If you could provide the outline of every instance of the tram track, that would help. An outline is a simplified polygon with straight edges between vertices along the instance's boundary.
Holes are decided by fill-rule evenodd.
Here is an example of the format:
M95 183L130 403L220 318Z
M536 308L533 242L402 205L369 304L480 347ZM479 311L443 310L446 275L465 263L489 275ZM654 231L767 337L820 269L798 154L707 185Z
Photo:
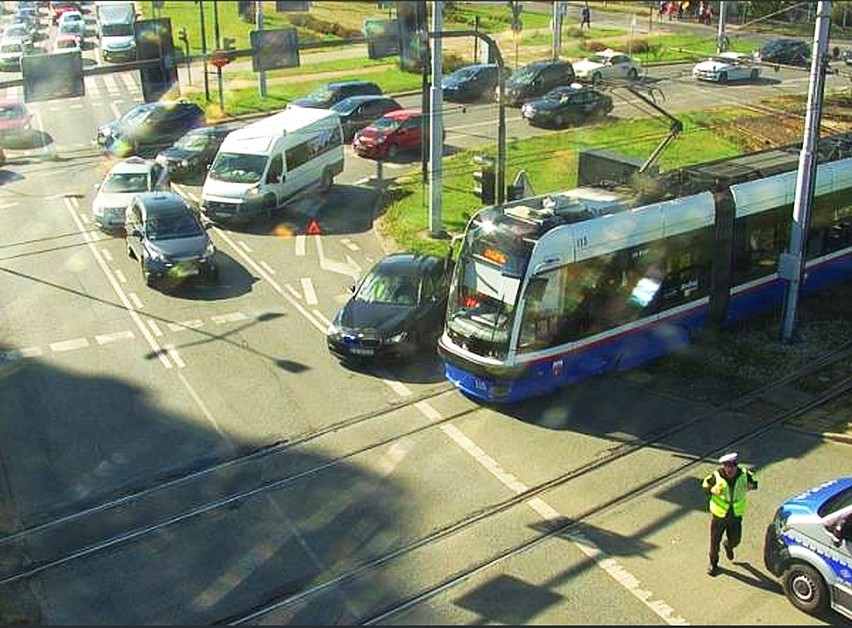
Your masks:
M302 603L310 597L320 595L376 570L393 561L459 533L556 488L562 488L570 482L590 475L612 463L646 449L673 435L687 430L715 413L715 409L684 422L675 423L604 452L598 459L531 487L500 502L482 509L384 555L374 558L308 589L252 610L240 616L231 616L216 622L238 625L258 620L275 611ZM678 467L651 478L629 492L616 496L525 542L446 578L430 588L366 617L357 618L356 623L370 625L386 620L468 579L481 571L522 553L556 536L572 535L589 519L646 496L676 475L685 476L707 459L776 428L791 418L826 403L852 390L852 374L835 383L806 403L791 410L782 410L757 426L720 445L716 445ZM828 352L787 376L731 401L729 408L743 407L778 388L812 376L820 370L845 361L852 355L852 341L833 351Z
M12 533L0 536L0 551L29 541L38 535L48 534L60 535L72 524L86 527L91 518L127 508L144 500L151 500L175 490L186 490L195 482L203 481L213 475L255 463L269 461L271 457L282 455L334 433L358 427L366 423L387 417L394 413L407 410L454 391L448 382L425 393L393 403L388 407L348 417L317 429L307 431L288 439L261 446L241 455L195 470L172 473L165 479L127 493L119 497L34 525L26 526ZM50 568L139 537L158 529L246 498L261 490L277 487L282 480L271 480L262 486L200 504L195 507L176 514L164 521L129 530L108 539L103 539L53 559L36 561L25 569L12 573L0 574L0 585L11 583L44 571ZM330 460L320 467L303 471L298 476L316 472L386 443L387 439ZM425 425L394 438L403 438L431 426Z
M244 623L321 594L331 588L366 575L397 559L429 547L554 489L596 472L621 459L646 449L705 420L714 409L683 421L674 423L603 452L597 459L533 486L500 502L489 505L384 554L367 560L338 574L331 574L320 583L239 615L235 614L223 619L222 623ZM239 492L227 494L146 526L137 527L73 550L51 560L44 560L3 576L0 585L21 581L104 550L137 540L155 531L239 502L259 493L272 491L311 477L352 457L451 422L477 411L477 407L429 422L402 433L394 434L297 473L260 483ZM388 408L344 419L326 427L306 433L262 451L257 451L149 489L101 505L97 510L87 509L42 525L22 530L0 539L0 546L30 541L33 535L61 530L63 524L93 516L102 510L124 506L130 501L156 497L179 483L187 483L207 476L219 469L281 453L336 431L343 430L438 397L454 389L446 386ZM460 583L484 567L522 552L556 534L568 534L573 526L628 501L629 495L622 495L587 511L580 517L484 563L454 574L429 590L407 598L393 607L376 612L360 623L373 623L400 612L418 600L427 599L454 583ZM786 377L729 402L728 408L738 408L767 395L775 388L806 378L839 362L847 361L852 351L852 343L847 343L834 351L824 354ZM852 389L852 378L846 377L802 407L791 412L804 412ZM722 449L775 427L789 418L791 411L779 413ZM681 466L676 472L684 474L720 448L716 447ZM643 492L651 491L672 473L645 482Z

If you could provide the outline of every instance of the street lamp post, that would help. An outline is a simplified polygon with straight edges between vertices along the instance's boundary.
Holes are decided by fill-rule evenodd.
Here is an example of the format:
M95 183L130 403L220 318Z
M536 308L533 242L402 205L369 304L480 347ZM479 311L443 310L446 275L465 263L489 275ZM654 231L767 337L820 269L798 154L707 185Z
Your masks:
M221 45L218 14L218 2L214 1L213 5L214 15L214 34L216 50L221 50ZM221 65L217 65L218 98L220 111L224 114L223 84L222 73L222 69Z
M200 26L201 42L203 61L204 73L204 82L205 98L208 103L210 100L210 96L208 70L207 57L207 49L204 10L204 4L203 0L195 0L199 4L200 20Z

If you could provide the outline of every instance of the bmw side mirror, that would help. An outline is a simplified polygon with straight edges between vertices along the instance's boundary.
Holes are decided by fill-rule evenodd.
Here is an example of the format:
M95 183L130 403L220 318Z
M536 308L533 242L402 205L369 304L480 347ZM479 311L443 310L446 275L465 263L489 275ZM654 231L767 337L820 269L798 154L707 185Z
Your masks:
M131 234L133 237L142 238L142 234L140 230L136 228L134 228L131 233Z

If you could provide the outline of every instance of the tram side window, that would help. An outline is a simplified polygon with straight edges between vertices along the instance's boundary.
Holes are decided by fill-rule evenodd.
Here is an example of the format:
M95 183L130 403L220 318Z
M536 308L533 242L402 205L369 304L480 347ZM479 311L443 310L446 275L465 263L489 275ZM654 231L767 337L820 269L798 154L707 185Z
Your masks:
M852 246L852 205L848 200L849 190L842 190L815 200L813 207L807 251L807 259L812 259L816 257Z
M740 220L738 226L742 231L740 250L736 251L735 267L738 281L742 281L767 275L776 271L779 256L781 252L787 249L789 242L789 221L785 221L783 211L790 211L790 205L763 213L745 217Z

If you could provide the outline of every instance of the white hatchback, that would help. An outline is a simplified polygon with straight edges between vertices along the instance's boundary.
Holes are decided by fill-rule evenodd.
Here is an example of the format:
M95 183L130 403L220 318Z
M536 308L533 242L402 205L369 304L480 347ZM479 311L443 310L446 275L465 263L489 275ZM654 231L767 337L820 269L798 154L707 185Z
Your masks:
M95 186L96 194L92 203L92 220L102 231L119 233L124 229L126 209L135 195L141 192L160 190L170 190L169 174L164 166L154 161L135 156L116 162L101 183Z

